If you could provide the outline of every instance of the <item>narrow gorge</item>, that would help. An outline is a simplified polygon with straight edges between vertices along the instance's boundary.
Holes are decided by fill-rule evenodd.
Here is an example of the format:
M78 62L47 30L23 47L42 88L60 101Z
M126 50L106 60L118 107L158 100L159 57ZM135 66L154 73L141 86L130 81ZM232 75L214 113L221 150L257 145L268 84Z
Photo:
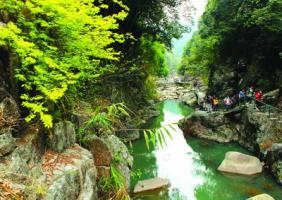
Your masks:
M282 200L282 0L78 0L0 0L0 200L206 200Z

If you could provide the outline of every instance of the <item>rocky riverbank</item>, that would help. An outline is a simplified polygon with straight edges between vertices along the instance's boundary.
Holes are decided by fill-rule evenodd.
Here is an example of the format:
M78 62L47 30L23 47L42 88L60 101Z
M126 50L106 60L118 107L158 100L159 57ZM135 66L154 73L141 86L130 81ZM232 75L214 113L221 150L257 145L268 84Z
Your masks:
M1 93L0 106L0 192L0 198L9 199L44 199L48 200L61 199L75 200L79 199L87 200L100 199L98 191L98 182L101 177L110 177L110 168L113 166L117 168L125 179L125 187L129 190L130 180L130 168L132 164L132 158L123 142L119 138L114 135L110 134L99 137L96 136L90 137L84 142L83 147L76 143L77 132L82 123L89 119L89 115L81 113L74 113L73 121L60 121L54 124L54 128L47 130L37 123L29 124L24 127L20 127L20 111L15 100L6 91Z
M282 184L282 135L281 137L282 129L282 123L279 118L269 117L269 114L265 112L259 111L255 108L253 104L248 104L236 108L227 112L221 111L208 113L203 111L197 111L190 117L182 121L180 126L186 135L190 135L223 143L234 141L251 151L260 158L260 160L264 162L264 167L270 171L276 179L278 183Z
M206 86L198 80L194 79L196 78L192 78L189 80L184 82L180 81L177 80L179 79L174 79L170 81L166 81L166 79L159 79L157 82L157 91L159 96L159 100L161 101L168 100L175 100L173 99L179 100L190 106L196 106L199 101L204 98L207 91L207 86ZM196 88L193 86L196 81L198 84Z

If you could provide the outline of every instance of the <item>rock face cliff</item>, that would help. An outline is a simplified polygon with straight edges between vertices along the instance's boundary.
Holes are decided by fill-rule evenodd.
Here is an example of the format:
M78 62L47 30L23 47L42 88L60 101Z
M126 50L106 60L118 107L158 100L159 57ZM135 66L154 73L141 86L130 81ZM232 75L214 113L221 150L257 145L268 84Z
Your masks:
M221 65L215 66L210 70L209 79L209 92L219 97L224 97L228 95L230 96L238 93L241 89L246 88L253 86L257 89L261 89L265 93L282 87L282 76L281 63L279 67L277 66L272 69L265 67L253 65L249 65L242 63L238 62L238 65L225 65L227 66Z
M282 126L281 113L271 113L270 115L266 112L258 111L253 104L247 104L245 105L226 112L225 111L208 113L201 111L197 111L190 117L182 121L180 125L186 135L191 135L220 142L228 142L235 141L256 154L259 158L265 162L265 168L269 169L275 177L278 182L282 184Z
M9 199L20 197L27 199L44 199L48 200L61 199L97 199L97 186L96 182L97 176L97 172L92 154L87 150L75 144L75 130L72 122L60 122L56 124L53 130L46 131L38 124L33 124L26 127L19 127L19 110L17 104L11 96L6 96L0 103L1 116L0 137L0 196Z
M1 94L0 105L0 198L8 199L19 198L27 199L66 200L92 200L99 199L98 195L97 180L103 176L110 176L109 169L112 163L116 164L121 173L126 179L126 184L128 188L130 184L130 168L132 164L132 158L124 144L116 136L112 135L102 138L94 137L96 141L100 141L106 148L100 149L96 143L91 143L84 148L76 144L76 129L74 124L69 121L60 121L54 124L54 128L49 130L44 129L40 124L36 123L26 125L21 127L20 111L16 102L12 96L2 87L0 90ZM97 161L101 157L110 161L100 166ZM105 169L104 173L101 171Z

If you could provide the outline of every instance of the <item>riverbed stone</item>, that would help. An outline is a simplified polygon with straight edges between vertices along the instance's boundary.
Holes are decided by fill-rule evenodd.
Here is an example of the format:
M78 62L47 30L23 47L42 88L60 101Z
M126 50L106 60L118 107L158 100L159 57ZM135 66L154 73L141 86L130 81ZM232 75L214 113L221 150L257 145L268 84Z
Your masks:
M134 189L134 193L140 193L145 192L152 191L163 188L168 187L170 184L169 180L163 178L158 177L154 178L140 181L135 185Z
M257 195L253 197L246 199L247 200L276 200L274 198L267 194L259 194L261 195Z
M74 124L69 121L62 121L57 123L56 123L53 130L49 136L49 142L48 140L49 147L53 150L58 152L62 152L69 147L74 145L76 141L76 136Z
M227 152L223 161L218 168L219 171L225 172L238 174L249 175L257 174L262 172L262 165L259 159L253 156L248 155L238 152Z

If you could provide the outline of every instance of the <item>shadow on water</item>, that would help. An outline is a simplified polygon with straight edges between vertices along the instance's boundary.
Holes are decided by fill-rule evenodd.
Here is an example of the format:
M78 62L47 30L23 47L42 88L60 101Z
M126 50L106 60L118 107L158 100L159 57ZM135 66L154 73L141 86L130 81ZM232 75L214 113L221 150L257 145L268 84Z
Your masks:
M221 144L205 140L189 137L185 139L181 130L175 125L174 129L170 129L173 139L167 141L167 145L163 148L157 147L147 150L144 139L134 142L131 151L134 157L133 173L132 180L132 189L139 179L140 180L151 178L158 176L169 179L171 183L171 187L166 191L160 191L143 195L135 196L134 199L139 200L232 200L244 200L248 197L263 193L267 193L273 196L276 200L282 199L282 188L274 182L273 178L269 174L265 172L259 175L249 176L245 176L223 173L216 170L224 158L226 151L238 151L243 153L252 154L234 143L226 144ZM161 113L161 115L148 121L144 128L157 128L163 125L176 122L185 116L190 114L194 111L181 103L176 101L165 101L157 106Z

